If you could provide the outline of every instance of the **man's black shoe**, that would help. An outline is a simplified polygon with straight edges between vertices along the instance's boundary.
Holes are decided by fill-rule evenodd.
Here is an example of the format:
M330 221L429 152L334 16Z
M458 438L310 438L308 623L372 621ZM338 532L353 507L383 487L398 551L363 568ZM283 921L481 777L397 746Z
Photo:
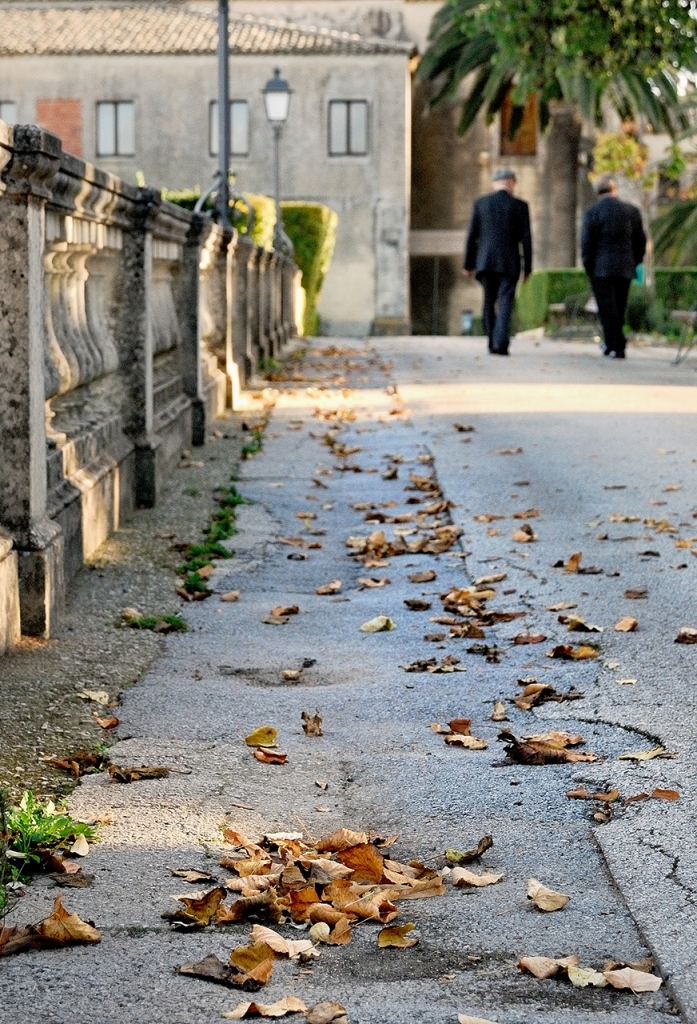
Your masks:
M609 354L610 359L625 359L625 353L613 350Z
M497 355L508 356L509 354L508 349L492 348L490 353Z

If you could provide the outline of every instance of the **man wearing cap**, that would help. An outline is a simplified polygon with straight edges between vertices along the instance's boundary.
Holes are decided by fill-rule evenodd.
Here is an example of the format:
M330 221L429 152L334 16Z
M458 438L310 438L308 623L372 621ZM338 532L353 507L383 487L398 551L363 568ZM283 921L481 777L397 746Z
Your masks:
M624 320L631 281L635 276L637 267L644 257L646 246L646 238L639 209L635 206L617 199L617 183L611 175L602 175L594 185L599 199L584 215L581 239L581 252L583 265L589 278L596 301L604 337L603 354L613 359L625 359L626 339L623 332Z
M478 199L475 203L466 244L463 273L468 278L475 276L484 288L483 322L488 339L489 352L499 355L508 355L510 336L510 322L514 306L516 286L520 276L522 247L524 281L529 277L532 267L532 249L529 210L528 204L514 196L516 181L515 173L510 168L500 168L493 173L494 192Z

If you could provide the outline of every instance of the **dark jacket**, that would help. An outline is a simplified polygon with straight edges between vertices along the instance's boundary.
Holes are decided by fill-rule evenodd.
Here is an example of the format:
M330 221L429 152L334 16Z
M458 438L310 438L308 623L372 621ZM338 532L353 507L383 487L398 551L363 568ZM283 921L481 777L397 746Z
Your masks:
M636 269L643 259L646 247L646 239L639 209L635 206L608 195L602 198L586 211L583 220L581 240L581 252L583 265L589 277L619 277L631 280L635 275Z
M528 204L514 197L506 189L500 189L478 199L475 203L465 250L464 269L476 272L478 279L482 273L493 272L519 278L521 265L520 250L522 245L524 276L530 275L532 265L532 249L529 210Z

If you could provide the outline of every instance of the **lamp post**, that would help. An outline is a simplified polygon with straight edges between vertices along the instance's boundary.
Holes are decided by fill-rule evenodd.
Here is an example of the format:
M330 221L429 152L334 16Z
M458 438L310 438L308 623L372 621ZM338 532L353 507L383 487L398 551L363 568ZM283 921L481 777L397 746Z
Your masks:
M228 0L218 0L218 137L219 169L218 196L217 203L220 223L222 227L229 224L229 174L230 152L230 112L229 89L229 39Z
M262 92L264 99L267 118L272 127L274 134L274 193L276 212L276 221L274 231L274 248L280 252L285 251L292 255L292 244L283 230L280 205L280 143L283 126L287 119L292 91L286 81L280 77L280 69L275 68L273 77L266 84Z

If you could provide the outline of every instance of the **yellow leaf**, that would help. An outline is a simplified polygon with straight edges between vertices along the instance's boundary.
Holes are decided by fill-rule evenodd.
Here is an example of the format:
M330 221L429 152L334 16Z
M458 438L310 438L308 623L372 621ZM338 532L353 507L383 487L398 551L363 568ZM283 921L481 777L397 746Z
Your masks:
M32 926L31 930L38 940L35 945L58 946L87 943L101 943L101 937L98 931L90 924L81 920L76 913L69 914L62 905L61 897L57 896L55 900L51 914L37 925Z
M270 726L261 726L255 730L245 738L245 743L250 746L255 747L274 747L278 746L277 739L277 730Z
M89 845L84 835L78 835L75 841L70 848L70 852L82 857L89 855Z
M604 987L608 984L607 980L603 974L590 968L582 968L571 965L567 966L567 975L572 985L577 988L584 988L590 985L594 987Z
M561 909L567 905L570 900L569 896L548 888L543 885L536 879L528 879L527 884L527 894L529 899L540 909L547 912L551 912Z
M380 615L367 622L360 626L361 631L369 633L375 633L385 631L390 631L396 628L396 624L390 618L384 615Z
M640 751L619 755L619 760L625 760L646 761L654 759L665 753L665 748L661 746L658 746L647 751Z
M614 630L618 632L631 632L636 630L638 625L638 620L630 616L624 616L614 625Z
M407 948L415 946L418 942L418 938L407 938L408 933L412 931L415 927L414 923L406 923L402 925L384 928L378 933L377 942L379 948L393 947L400 948Z

